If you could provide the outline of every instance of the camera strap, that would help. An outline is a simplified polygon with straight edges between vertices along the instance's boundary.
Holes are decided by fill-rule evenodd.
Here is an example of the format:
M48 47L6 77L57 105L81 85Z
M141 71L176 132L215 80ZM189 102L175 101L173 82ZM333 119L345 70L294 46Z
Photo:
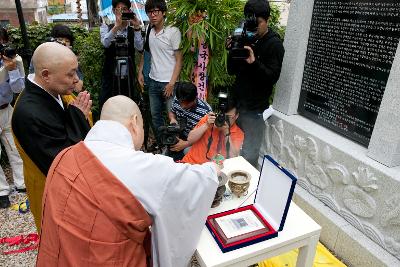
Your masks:
M149 24L146 29L146 33L144 43L144 48L143 46L144 50L147 50L145 51L150 52L149 43L149 36L152 28L153 27L149 25L151 24Z
M222 147L222 143L223 135L224 135L222 131L219 131L218 139L217 148L217 154L221 154Z
M208 160L212 160L208 157L208 155L211 145L213 141L213 136L214 124L211 129L211 133L209 139L208 137L207 149L206 153L206 157Z
M210 137L208 139L206 155L207 160L211 160L208 156L209 151L212 143L213 141L213 134L214 126L212 126L211 131ZM223 134L220 130L218 138L217 150L217 154L221 154L222 144ZM225 146L226 152L226 159L229 158L230 150L230 140L228 139L227 138ZM227 136L230 136L230 126L229 129L229 135Z
M230 141L229 137L231 133L230 129L230 125L229 128L229 132L228 136L225 136L227 139L225 146L226 144L226 159L230 158Z

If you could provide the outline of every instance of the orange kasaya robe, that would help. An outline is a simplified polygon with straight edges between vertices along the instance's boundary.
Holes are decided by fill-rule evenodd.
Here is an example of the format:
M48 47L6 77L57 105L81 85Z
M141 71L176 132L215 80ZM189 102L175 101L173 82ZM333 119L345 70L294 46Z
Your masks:
M53 162L49 171L43 196L43 205L41 238L37 260L37 267L50 266L149 266L150 261L151 241L149 227L153 222L141 204L135 197L113 174L109 172L82 142L81 142L62 151Z

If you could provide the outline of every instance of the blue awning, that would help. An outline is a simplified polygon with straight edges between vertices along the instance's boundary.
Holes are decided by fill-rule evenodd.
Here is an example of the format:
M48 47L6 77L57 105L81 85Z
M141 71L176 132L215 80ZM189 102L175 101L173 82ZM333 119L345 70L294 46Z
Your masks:
M101 5L103 9L98 14L102 17L107 17L110 21L115 21L115 16L112 11L111 0L101 0ZM144 9L144 4L140 2L142 1L137 1L131 0L132 6L131 4L131 8L138 16L140 20L140 17L142 21L149 21L149 19Z

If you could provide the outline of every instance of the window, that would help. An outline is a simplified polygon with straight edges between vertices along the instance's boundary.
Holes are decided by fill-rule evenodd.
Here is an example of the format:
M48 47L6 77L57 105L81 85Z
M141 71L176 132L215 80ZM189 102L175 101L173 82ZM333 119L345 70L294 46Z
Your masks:
M8 20L0 20L0 25L1 27L5 27L10 24L10 21Z

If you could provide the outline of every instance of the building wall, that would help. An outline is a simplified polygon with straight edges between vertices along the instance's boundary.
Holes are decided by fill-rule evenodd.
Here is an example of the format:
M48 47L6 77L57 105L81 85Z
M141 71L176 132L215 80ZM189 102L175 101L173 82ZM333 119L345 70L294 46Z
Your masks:
M48 0L48 5L51 6L57 6L64 5L66 1L64 0Z
M21 4L23 9L23 13L25 22L30 24L35 21L42 23L47 23L47 14L46 12L47 0L21 0ZM19 22L18 18L15 4L15 0L0 0L0 22L1 26L5 26L5 25L9 24L16 27L19 26Z
M6 26L8 24L15 27L19 26L19 22L16 10L7 10L1 9L0 14L0 21L2 25L2 26ZM33 10L24 10L23 13L25 22L29 23L33 23L31 22L35 21L35 11Z
M66 4L69 4L71 8L71 11L72 13L76 13L77 11L77 5L76 0L66 0ZM80 5L80 7L82 11L82 13L87 13L87 5L86 0L80 0L81 7Z

